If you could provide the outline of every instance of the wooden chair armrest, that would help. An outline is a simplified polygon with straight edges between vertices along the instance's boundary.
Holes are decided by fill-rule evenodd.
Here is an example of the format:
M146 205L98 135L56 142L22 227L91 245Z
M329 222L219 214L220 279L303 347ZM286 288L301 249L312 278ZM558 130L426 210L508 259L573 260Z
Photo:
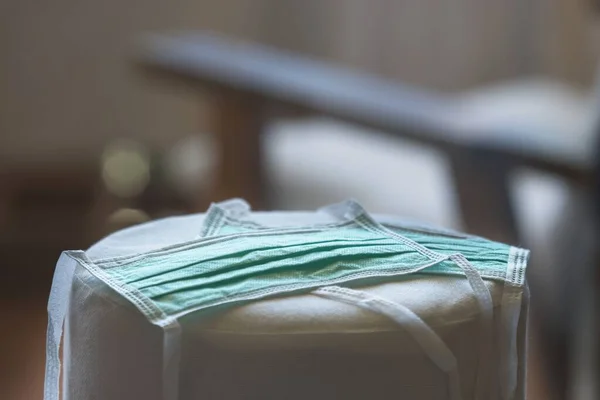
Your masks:
M538 143L507 137L504 132L476 131L460 123L458 112L451 97L418 89L325 62L259 45L242 43L205 33L187 33L175 35L152 35L142 38L138 47L138 59L145 68L181 79L189 83L251 95L271 103L289 105L379 130L384 133L403 137L436 147L449 153L483 149L500 155L512 164L535 167L575 179L586 179L593 165L589 157L572 153L549 142Z

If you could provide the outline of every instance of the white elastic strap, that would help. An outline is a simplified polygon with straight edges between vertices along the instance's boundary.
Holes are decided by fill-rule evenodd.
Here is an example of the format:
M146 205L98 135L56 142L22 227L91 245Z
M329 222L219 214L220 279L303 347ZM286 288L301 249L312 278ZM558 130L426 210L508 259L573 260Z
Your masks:
M227 200L216 203L217 206L226 211L229 217L236 218L240 218L246 216L250 213L251 209L250 205L244 199L238 198L233 198Z
M60 395L59 390L59 381L61 369L60 356L60 346L65 318L68 311L72 287L73 278L77 262L65 253L62 253L57 263L54 275L48 303L48 324L46 342L46 364L44 388L44 400L59 400Z
M358 218L362 214L367 220L366 228L371 227L376 229L400 240L431 259L440 262L445 259L449 259L462 269L471 287L478 302L481 313L481 336L479 340L479 356L475 398L481 400L489 400L490 390L490 360L492 356L493 326L493 300L488 289L476 268L460 253L446 255L432 251L421 245L407 238L384 227L367 214L362 207L354 200L344 202L328 206L320 209L340 218L355 219L363 225Z
M388 317L403 327L413 338L436 366L448 375L449 391L451 400L462 400L460 382L456 358L440 337L418 316L406 307L369 293L336 286L329 286L312 291L316 295L350 304L379 313Z
M233 199L211 204L205 216L200 233L196 238L200 238L212 236L215 232L219 230L225 222L227 217L235 219L239 219L248 215L251 210L250 205L242 199L234 198Z
M522 292L522 288L511 287L509 283L505 283L506 287L504 289L501 306L502 327L503 327L500 355L501 387L502 399L507 400L512 399L517 385L518 356L516 344L516 335L520 313Z
M322 212L330 215L334 217L339 220L348 220L346 221L354 220L362 215L367 215L366 211L355 199L349 199L344 201L337 203L332 204L322 207L317 210L318 212Z
M475 398L479 400L489 400L490 396L491 383L490 378L490 370L492 359L493 325L493 300L491 294L478 271L462 254L454 254L449 258L453 261L462 269L478 302L481 313L481 335L479 338L479 351L478 370L476 382Z
M179 382L179 370L181 355L181 327L175 318L162 326L163 330L163 368L162 372L163 386L163 400L178 400Z
M491 295L480 274L474 266L460 253L446 255L432 251L421 245L409 239L382 226L369 216L356 201L351 200L325 207L321 210L340 217L349 218L357 218L362 214L369 220L368 225L391 236L399 239L424 255L438 262L449 259L462 269L471 287L478 302L481 313L481 336L479 340L479 351L478 370L475 394L475 398L479 400L489 400L490 390L490 361L492 356L493 328L493 301Z
M506 282L504 286L501 302L502 338L500 342L500 368L501 374L500 378L502 399L509 400L513 398L516 390L519 365L517 343L516 338L521 309L523 288L510 282L517 281L515 276L523 268L523 264L526 263L527 255L525 251L521 249L513 247L509 254Z

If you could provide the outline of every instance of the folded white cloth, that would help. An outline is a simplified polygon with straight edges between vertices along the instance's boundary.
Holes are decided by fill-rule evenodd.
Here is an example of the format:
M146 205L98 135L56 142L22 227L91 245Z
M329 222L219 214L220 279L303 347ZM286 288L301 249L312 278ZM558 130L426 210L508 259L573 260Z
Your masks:
M392 399L449 399L448 378L423 352L410 332L384 314L314 294L303 294L265 299L226 310L185 317L179 385L179 399ZM76 269L64 337L64 389L67 399L162 400L162 330L148 322L135 308L84 269ZM477 343L481 339L480 310L467 280L461 277L428 275L406 277L392 282L354 287L362 292L403 306L419 317L445 344L457 360L462 399L477 399L475 391L477 376L483 370L487 371L492 398L502 398L505 375L500 361L506 336L512 334L501 321L504 284L494 281L485 281L494 302L494 331L490 358L482 366ZM86 253L91 260L139 253L190 240L198 235L204 216L199 214L165 219L126 229L111 235L91 247ZM517 370L516 390L511 399L524 399L526 327L528 296L524 293L515 340L518 352L517 364L509 367ZM324 213L253 213L253 218L269 225L282 225L331 222L332 217ZM392 217L376 216L380 222L399 224Z

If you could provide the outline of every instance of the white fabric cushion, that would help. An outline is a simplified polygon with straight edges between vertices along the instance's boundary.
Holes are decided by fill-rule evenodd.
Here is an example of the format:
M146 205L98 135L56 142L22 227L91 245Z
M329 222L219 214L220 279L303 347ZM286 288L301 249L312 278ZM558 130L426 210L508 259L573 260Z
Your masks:
M448 398L447 376L434 365L405 330L385 316L350 305L309 294L265 299L230 309L185 317L180 392L180 399L326 399ZM70 399L84 400L93 399L161 399L162 331L149 324L140 313L85 270L79 269L76 274L65 338L65 387ZM406 306L426 322L442 339L458 360L463 399L473 399L477 373L487 370L492 375L491 391L498 393L498 347L494 345L492 358L484 366L478 363L478 342L482 340L478 306L467 281L459 277L415 276L387 283L365 286L360 289ZM161 220L120 231L102 240L87 251L91 259L137 253L192 239L198 235L203 218L202 214ZM329 222L327 214L301 213L254 213L255 218L272 226L300 220L304 223ZM503 284L486 282L491 291L495 306L494 330L498 341L502 334L499 308ZM519 328L520 364L524 364L523 353L525 325L522 321ZM524 385L521 372L517 392L522 394ZM522 312L520 320L525 321L526 312ZM391 220L378 215L379 220Z

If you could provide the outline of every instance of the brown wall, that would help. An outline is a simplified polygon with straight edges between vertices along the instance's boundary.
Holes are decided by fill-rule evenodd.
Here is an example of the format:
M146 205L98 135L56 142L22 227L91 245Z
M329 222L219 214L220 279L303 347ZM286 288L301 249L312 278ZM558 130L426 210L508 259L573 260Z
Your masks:
M174 136L188 134L197 128L198 107L190 93L171 92L167 86L153 87L139 77L131 63L132 41L139 32L191 28L220 30L234 35L251 36L246 0L225 0L209 2L194 0L76 0L39 1L35 0L7 0L0 3L0 159L4 162L36 162L48 159L62 161L66 158L89 159L109 137L128 136L150 138L159 145L171 141Z
M202 108L194 94L161 85L152 85L139 77L131 63L132 40L139 32L175 29L210 29L331 59L393 78L446 90L459 90L483 82L537 71L548 72L576 80L587 74L580 62L586 50L576 46L582 34L576 23L582 19L569 0L452 0L410 0L400 1L378 0L211 0L102 0L3 0L0 4L0 163L62 162L76 160L93 160L110 137L141 137L161 148L177 137L202 129Z

